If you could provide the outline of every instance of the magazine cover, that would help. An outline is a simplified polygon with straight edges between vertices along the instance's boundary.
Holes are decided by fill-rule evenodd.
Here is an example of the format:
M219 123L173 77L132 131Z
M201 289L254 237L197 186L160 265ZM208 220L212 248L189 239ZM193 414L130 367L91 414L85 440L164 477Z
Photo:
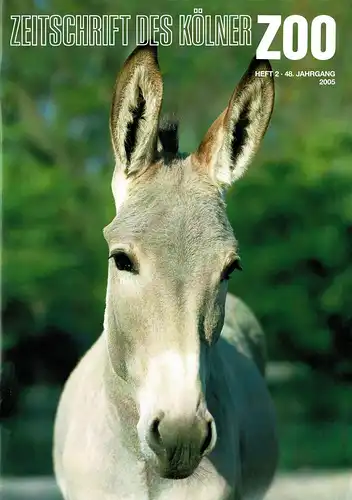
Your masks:
M10 500L352 500L352 250L351 1L296 0L258 2L253 0L183 1L10 0L2 5L2 236L1 431L0 497Z

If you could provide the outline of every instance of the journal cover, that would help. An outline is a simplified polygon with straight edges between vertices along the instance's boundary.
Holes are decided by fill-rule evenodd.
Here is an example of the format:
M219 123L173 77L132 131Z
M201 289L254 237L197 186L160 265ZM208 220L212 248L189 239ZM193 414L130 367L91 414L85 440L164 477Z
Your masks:
M2 186L1 497L5 500L147 500L351 499L352 420L352 307L352 171L350 27L352 22L350 1L327 2L322 0L258 2L252 0L186 1L12 0L2 4Z

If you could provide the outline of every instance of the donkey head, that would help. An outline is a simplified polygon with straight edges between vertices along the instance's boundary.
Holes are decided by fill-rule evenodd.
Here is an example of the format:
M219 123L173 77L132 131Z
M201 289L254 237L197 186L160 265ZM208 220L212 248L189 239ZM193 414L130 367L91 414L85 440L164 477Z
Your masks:
M148 45L136 48L125 63L117 80L112 103L110 127L116 163L112 183L117 215L104 231L110 253L106 309L104 326L110 362L115 372L128 383L139 413L137 428L142 454L152 462L163 477L176 478L187 477L194 471L203 456L212 450L216 441L216 425L206 406L206 396L210 359L223 325L227 283L231 273L240 267L237 244L225 212L224 190L244 173L266 130L273 108L274 88L272 77L255 77L255 70L271 70L269 62L253 60L234 92L227 107L210 128L196 152L184 158L177 153L177 140L173 131L159 130L159 117L162 101L162 80L158 66L156 48ZM163 147L158 149L158 137Z

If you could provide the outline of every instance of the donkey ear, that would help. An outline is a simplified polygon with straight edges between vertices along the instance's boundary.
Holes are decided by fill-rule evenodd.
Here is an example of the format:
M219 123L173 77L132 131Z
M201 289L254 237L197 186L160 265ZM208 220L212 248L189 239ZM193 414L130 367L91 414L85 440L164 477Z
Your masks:
M258 60L254 58L233 93L228 106L212 125L198 149L194 155L202 168L207 168L211 176L217 184L228 186L243 175L259 146L268 126L272 112L274 100L274 85L272 69L268 60ZM262 71L264 76L255 76Z
M156 152L158 125L162 100L163 86L157 59L157 47L150 45L137 46L137 47L127 59L117 78L113 96L110 118L110 128L112 143L115 155L116 163L115 173L122 174L126 177L141 170L151 163Z

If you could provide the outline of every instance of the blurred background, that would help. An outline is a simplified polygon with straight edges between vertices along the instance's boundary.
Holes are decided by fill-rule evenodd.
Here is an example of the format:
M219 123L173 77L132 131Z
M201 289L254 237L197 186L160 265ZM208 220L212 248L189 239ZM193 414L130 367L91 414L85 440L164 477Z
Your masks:
M287 0L273 3L248 0L188 1L143 1L91 0L13 0L3 8L3 205L2 302L1 431L2 475L7 476L52 475L51 447L53 421L60 391L72 368L102 330L107 272L107 248L101 231L115 215L110 185L113 163L108 126L111 95L117 71L135 45L110 47L8 47L12 24L9 17L13 14L168 14L193 13L193 7L202 7L205 14L250 14L255 22L257 14L301 14L311 21L317 14L329 14L336 20L338 39L336 55L329 61L317 61L308 56L300 61L273 61L273 67L282 72L304 70L336 70L336 86L320 86L318 78L277 78L275 111L263 145L247 175L232 188L227 196L229 216L239 242L244 271L230 280L230 290L249 303L266 331L270 358L269 383L277 409L281 447L280 471L352 468L352 260L352 156L351 33L352 17L350 0L331 2L316 0ZM180 119L180 150L193 151L214 119L224 109L236 83L246 69L266 26L253 23L253 47L180 47L176 44L159 49L159 60L164 79L164 113L176 112ZM278 50L282 48L280 31L272 48Z

